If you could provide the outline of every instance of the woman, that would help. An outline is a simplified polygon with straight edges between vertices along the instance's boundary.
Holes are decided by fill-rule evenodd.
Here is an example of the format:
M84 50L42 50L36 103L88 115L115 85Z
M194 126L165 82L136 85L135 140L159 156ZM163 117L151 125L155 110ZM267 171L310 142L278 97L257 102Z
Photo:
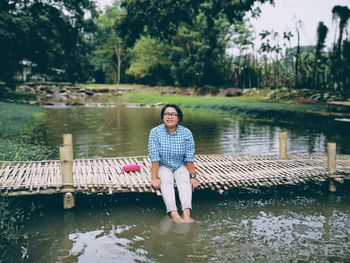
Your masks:
M161 118L163 123L152 129L149 136L148 149L150 158L152 163L151 167L152 185L154 189L161 189L163 199L166 206L167 213L175 223L191 223L195 221L191 218L192 201L192 190L198 187L198 181L196 177L194 162L194 154L195 150L193 137L191 131L180 124L184 118L181 109L176 104L166 104L161 111ZM181 217L177 209L175 197L174 180L175 180L178 191L183 213Z

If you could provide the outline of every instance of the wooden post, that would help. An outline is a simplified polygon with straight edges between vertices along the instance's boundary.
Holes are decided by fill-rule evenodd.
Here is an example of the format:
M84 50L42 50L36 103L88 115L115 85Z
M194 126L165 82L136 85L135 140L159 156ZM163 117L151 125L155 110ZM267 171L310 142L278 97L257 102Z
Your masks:
M284 158L283 159L287 158L287 133L285 132L280 132L279 135L279 154L280 158Z
M64 209L69 209L74 207L75 205L75 199L73 194L69 192L65 194L63 203Z
M336 171L336 143L327 143L327 162L329 174L329 191L332 192L336 192L336 185L334 179Z
M62 182L64 190L69 191L74 191L73 188L73 154L72 139L72 135L70 134L64 134L63 137L63 141L64 145L60 148L59 147L62 178ZM74 207L75 205L74 195L71 193L67 192L65 195L64 200L64 208L69 208L67 209Z

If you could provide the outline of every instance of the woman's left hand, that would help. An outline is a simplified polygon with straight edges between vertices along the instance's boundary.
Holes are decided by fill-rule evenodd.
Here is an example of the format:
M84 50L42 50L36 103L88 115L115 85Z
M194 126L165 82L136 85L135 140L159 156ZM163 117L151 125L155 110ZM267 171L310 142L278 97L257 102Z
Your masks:
M193 190L195 190L199 185L199 183L197 179L196 178L192 178L191 180L190 178L192 189Z

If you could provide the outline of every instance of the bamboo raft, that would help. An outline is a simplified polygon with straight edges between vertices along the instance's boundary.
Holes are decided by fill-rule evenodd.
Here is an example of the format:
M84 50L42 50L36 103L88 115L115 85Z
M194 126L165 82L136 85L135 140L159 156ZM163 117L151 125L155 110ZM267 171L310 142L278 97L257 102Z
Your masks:
M6 162L0 163L0 195L14 196L19 195L30 195L51 194L72 192L91 193L104 193L111 194L121 192L152 192L161 193L151 188L150 161L148 157L127 157L125 158L83 159L73 161L73 182L68 184L64 182L61 162L57 160L30 162ZM327 155L295 155L284 158L275 155L255 156L213 155L198 155L195 162L200 185L199 189L210 189L221 193L230 189L242 187L246 188L307 183L313 181L324 181L330 178L329 168L327 164ZM348 179L350 174L350 155L336 155L337 162L334 177ZM141 171L127 173L122 171L122 167L127 164L137 164L141 166Z

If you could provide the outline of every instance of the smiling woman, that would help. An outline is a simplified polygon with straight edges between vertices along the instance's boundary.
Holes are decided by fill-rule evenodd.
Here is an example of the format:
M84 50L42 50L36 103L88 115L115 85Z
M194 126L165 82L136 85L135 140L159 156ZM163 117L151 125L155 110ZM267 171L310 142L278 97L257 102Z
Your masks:
M194 221L191 216L192 202L192 190L198 187L198 181L195 174L194 157L195 148L194 141L191 131L181 125L183 118L182 110L176 104L166 104L161 111L161 117L163 124L159 125L151 130L149 138L148 150L150 158L152 162L151 168L152 176L152 185L154 189L161 189L163 199L166 206L167 213L175 223L193 223ZM175 196L174 181L176 182L183 213L182 218L178 212Z

